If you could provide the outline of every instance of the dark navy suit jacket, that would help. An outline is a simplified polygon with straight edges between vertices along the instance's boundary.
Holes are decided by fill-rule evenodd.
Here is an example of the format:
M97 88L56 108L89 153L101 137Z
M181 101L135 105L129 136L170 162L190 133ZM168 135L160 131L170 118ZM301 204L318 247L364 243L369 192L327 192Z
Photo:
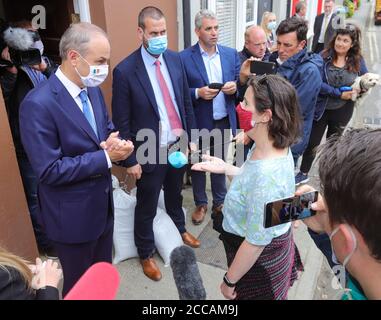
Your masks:
M195 89L207 86L209 83L207 72L205 66L201 53L199 43L185 50L180 53L186 72L191 95L198 128L212 130L214 129L213 116L213 100L207 101L201 98L196 100ZM223 76L223 82L225 83L230 81L239 82L240 64L240 58L237 51L234 49L219 45L218 48L220 53ZM233 95L225 95L226 106L231 128L232 128L234 135L237 127L235 104L238 94Z
M148 140L138 141L136 139L138 132L142 129L151 129L155 134L156 149L160 144L160 134L159 130L160 116L159 111L151 83L141 55L141 47L129 56L119 63L113 72L113 97L112 101L113 121L120 134L124 139L133 141L135 148L134 153L123 163L127 167L131 167L138 164L136 157L136 152L141 145ZM189 87L187 81L185 72L179 54L170 50L166 50L163 55L165 61L170 75L183 127L187 131L189 139L191 138L191 130L196 128L194 117L193 109L189 93ZM155 166L152 162L142 165L143 172L152 172Z
M22 141L28 157L39 180L38 187L38 195L42 222L45 226L47 235L53 241L70 244L83 243L95 240L104 232L108 215L113 208L111 176L106 157L104 152L100 147L101 141L105 141L114 129L113 125L108 116L103 96L99 88L88 88L88 94L94 111L99 137L97 137L81 110L56 75L52 75L49 79L28 94L21 104L20 117L20 125Z

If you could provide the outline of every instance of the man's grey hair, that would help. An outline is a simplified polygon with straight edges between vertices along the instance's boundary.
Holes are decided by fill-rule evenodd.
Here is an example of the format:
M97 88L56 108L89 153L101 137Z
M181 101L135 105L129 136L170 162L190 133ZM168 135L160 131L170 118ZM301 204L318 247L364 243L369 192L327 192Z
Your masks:
M73 24L65 31L60 41L59 48L61 60L66 60L68 52L74 49L78 52L83 56L87 54L89 42L96 36L99 35L104 36L107 40L108 37L104 30L97 26L90 23L82 22Z
M295 7L295 12L298 13L304 8L307 6L305 2L303 1L301 1L297 3Z
M144 30L145 28L145 22L146 18L150 18L154 20L160 20L165 17L163 13L159 8L151 6L150 6L143 8L140 12L138 18L138 26Z
M201 29L202 25L202 21L204 18L209 19L217 19L217 18L216 14L212 11L211 10L203 9L196 14L195 19L195 26L197 29Z

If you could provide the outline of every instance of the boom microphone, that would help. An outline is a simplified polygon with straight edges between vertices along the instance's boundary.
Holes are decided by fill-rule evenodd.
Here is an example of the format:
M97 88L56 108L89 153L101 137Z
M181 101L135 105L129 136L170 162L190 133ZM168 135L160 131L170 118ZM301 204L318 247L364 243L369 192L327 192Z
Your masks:
M11 48L22 51L26 51L32 47L34 43L33 36L28 30L21 28L14 28L10 27L4 31L4 40L7 45Z
M172 269L173 275L179 295L180 300L206 300L206 292L200 274L197 264L195 254L191 248L187 246L181 246L174 249L171 254L170 259L170 264Z

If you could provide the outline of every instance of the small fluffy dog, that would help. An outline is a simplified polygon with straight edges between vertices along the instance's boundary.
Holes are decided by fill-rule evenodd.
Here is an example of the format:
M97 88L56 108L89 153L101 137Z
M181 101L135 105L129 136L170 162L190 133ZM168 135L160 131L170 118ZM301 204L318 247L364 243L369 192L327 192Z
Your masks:
M367 73L359 77L357 77L352 87L355 91L355 92L352 96L352 100L354 101L365 98L363 97L367 95L368 95L370 91L369 89L370 89L379 84L381 84L380 75L372 73Z
M352 87L354 89L354 93L352 95L352 100L355 101L355 105L353 115L347 127L358 128L364 128L364 111L363 102L365 97L370 93L372 88L376 86L381 84L381 79L380 75L372 73L367 73L359 77L357 77Z

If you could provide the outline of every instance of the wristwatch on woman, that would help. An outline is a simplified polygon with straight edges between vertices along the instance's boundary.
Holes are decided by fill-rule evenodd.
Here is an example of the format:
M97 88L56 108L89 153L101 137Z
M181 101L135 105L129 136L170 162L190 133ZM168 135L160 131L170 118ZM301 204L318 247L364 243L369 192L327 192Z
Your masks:
M234 288L236 285L236 283L234 283L230 282L230 281L227 276L227 272L226 272L223 278L224 283L230 288Z

